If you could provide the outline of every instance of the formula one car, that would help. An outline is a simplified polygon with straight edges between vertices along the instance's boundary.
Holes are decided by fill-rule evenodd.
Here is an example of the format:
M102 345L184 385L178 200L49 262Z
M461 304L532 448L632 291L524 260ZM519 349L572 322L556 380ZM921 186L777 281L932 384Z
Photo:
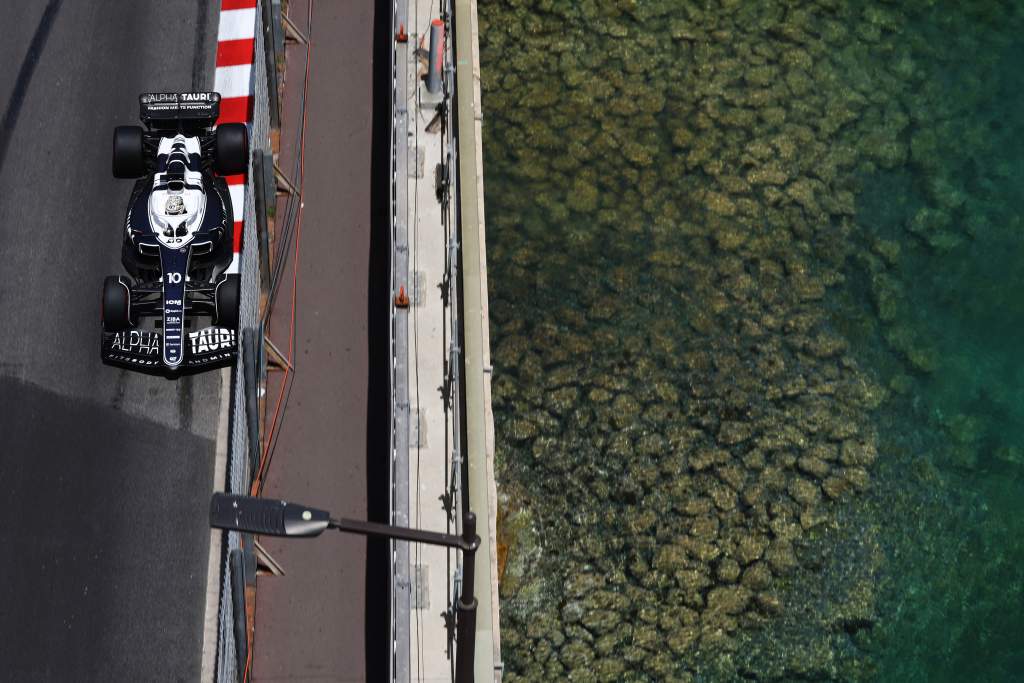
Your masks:
M122 263L129 276L107 276L103 286L101 359L107 364L171 378L231 364L237 351L239 275L226 273L232 261L234 217L225 176L248 170L248 139L245 124L228 123L214 127L219 114L220 94L213 92L198 93L152 93L140 95L140 118L145 126L116 126L113 141L113 175L117 178L136 178L125 219ZM203 328L198 327L203 318L210 319Z

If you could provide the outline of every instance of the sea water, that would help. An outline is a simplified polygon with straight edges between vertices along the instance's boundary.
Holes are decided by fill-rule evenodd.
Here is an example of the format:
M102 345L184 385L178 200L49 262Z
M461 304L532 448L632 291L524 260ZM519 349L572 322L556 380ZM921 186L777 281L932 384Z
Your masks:
M1022 222L1024 16L1009 2L693 2L682 0L507 0L479 5L498 486L503 661L507 680L783 680L1004 681L1024 677L1024 362L1024 226Z

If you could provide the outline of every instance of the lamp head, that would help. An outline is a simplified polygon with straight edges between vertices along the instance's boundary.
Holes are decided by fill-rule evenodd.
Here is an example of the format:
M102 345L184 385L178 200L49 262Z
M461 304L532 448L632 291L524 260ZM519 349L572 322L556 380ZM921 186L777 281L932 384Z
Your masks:
M329 512L279 500L223 493L214 493L211 500L210 513L210 527L246 532L260 535L281 536L317 536L330 526Z

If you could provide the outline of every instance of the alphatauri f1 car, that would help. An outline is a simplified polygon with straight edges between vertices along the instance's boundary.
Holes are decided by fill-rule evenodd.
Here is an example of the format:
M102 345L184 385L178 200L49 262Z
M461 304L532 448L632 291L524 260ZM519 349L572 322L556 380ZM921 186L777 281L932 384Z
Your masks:
M232 261L234 222L230 197L224 176L246 172L248 165L248 139L245 124L216 124L221 96L215 92L194 93L152 93L140 95L140 118L145 126L116 126L113 141L113 176L136 179L125 218L122 263L128 275L106 276L103 289L101 357L104 363L171 378L231 364L237 351L239 275L226 273Z

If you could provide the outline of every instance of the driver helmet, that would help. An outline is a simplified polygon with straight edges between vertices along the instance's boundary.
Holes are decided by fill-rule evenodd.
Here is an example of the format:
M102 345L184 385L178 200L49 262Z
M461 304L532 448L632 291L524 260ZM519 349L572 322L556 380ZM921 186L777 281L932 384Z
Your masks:
M185 213L185 205L182 197L177 195L172 195L167 198L165 206L165 213L168 215L179 215Z

